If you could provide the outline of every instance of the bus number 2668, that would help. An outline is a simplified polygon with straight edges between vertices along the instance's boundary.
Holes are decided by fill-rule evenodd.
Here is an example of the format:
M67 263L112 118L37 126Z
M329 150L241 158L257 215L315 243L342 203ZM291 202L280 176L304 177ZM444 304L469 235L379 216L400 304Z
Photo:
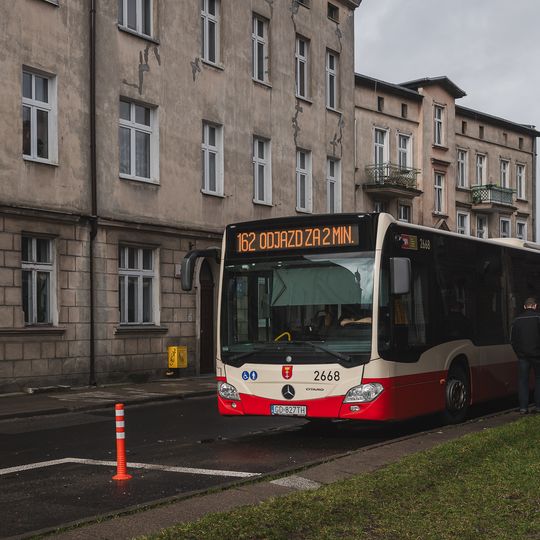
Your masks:
M314 374L314 380L317 381L339 381L340 379L340 372L336 370L337 371L315 371Z

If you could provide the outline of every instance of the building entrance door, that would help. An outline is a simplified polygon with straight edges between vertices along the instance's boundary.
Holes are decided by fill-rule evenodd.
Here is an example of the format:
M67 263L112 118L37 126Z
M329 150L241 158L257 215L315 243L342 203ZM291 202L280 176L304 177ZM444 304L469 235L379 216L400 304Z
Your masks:
M200 374L214 373L215 369L214 329L214 283L210 266L207 260L204 260L201 267L200 276Z

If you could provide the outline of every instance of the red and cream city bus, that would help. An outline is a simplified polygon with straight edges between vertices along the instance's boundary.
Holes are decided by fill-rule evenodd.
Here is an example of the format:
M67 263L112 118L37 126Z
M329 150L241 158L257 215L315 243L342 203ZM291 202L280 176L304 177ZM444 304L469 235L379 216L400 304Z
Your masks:
M512 394L517 390L517 360L509 344L509 324L526 297L536 293L540 278L540 255L533 245L516 240L483 240L395 221L389 214L342 214L284 218L235 224L226 228L221 250L192 251L185 256L182 272L183 288L190 289L196 257L216 255L221 264L217 351L218 406L222 415L294 415L309 419L398 420L441 411L449 422L463 421L471 404Z

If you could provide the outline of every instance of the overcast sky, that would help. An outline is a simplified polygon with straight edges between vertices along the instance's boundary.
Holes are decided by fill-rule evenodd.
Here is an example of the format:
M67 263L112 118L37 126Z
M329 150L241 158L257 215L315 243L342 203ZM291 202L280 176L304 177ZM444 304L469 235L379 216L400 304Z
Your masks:
M464 106L520 123L540 125L540 0L363 0L355 15L356 19L355 71L393 83L399 83L419 78L446 75L468 95L457 102Z

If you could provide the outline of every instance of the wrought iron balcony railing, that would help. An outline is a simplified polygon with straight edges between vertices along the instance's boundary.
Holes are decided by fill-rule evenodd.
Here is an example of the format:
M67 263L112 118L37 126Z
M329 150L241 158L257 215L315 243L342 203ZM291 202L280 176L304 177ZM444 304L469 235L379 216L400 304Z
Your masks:
M421 170L413 168L404 168L398 165L390 163L386 163L384 164L370 165L365 167L368 183L382 185L395 186L410 189L417 189L417 176Z
M513 205L513 199L514 191L513 189L501 187L493 184L487 184L485 185L475 185L471 186L471 198L473 204L491 203L507 205Z

